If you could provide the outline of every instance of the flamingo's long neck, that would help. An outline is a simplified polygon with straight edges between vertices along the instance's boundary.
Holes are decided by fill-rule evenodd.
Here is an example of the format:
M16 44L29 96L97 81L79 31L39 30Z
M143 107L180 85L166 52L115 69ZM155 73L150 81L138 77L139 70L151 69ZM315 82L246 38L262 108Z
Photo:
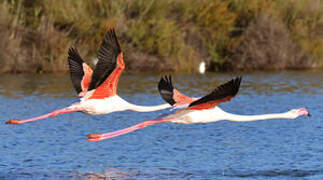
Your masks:
M168 104L164 104L152 106L143 106L131 104L129 102L129 110L140 112L148 112L160 110L172 107L172 106Z
M225 118L226 120L235 121L244 121L242 122L249 121L253 121L269 119L289 119L290 117L285 113L275 113L271 114L253 115L239 115L228 113L227 112Z
M179 121L177 120L171 122L187 124L198 123L207 123L219 121L223 120L236 121L240 121L244 122L249 121L263 120L267 119L288 118L292 118L290 117L289 117L288 113L278 113L272 114L252 115L242 115L232 114L224 111L218 107L213 108L215 109L199 110L192 110L187 112L185 111L177 111L179 112L174 115L180 116L184 116L185 118L184 119ZM184 114L186 113L187 115Z

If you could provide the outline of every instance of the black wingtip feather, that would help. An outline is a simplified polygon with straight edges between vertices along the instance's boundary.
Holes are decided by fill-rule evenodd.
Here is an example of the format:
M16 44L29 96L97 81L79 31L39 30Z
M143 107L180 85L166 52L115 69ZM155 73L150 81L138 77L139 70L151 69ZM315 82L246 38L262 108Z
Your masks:
M119 42L117 38L117 36L115 32L114 28L112 28L109 30L108 31L104 39L102 44L105 43L109 44L116 54L119 54L121 52L121 48Z
M116 34L114 28L110 28L112 29L109 29L102 42L101 48L105 48L101 50L103 50L109 48L117 55L119 55L120 52L121 54L121 48ZM103 56L105 53L106 52L103 52Z
M99 60L97 64L93 73L91 81L89 87L89 91L98 87L105 81L115 68L118 55L121 53L121 49L114 29L112 28L111 28L104 37L99 50L98 57Z
M211 101L220 100L224 98L229 96L232 97L236 96L239 90L242 78L242 76L239 76L219 86L215 89L209 94L191 103L189 106L190 107L201 104Z
M161 96L165 101L171 105L177 104L173 98L174 93L173 92L174 88L172 82L171 75L167 76L165 76L161 78L158 84L158 89Z
M81 84L81 83L84 73L82 64L84 62L80 56L76 47L70 47L68 51L68 63L70 71L70 75L71 77L72 83L75 89L78 94L82 91Z

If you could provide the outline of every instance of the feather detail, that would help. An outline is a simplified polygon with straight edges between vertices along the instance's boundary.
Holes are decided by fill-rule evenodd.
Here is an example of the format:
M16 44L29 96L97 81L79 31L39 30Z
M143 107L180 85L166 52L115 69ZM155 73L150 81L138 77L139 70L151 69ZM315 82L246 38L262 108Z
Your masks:
M213 108L223 102L229 101L238 93L242 77L238 77L236 78L231 80L226 83L219 86L210 93L207 95L191 103L188 108L185 109L187 110L193 110L193 109L197 110Z

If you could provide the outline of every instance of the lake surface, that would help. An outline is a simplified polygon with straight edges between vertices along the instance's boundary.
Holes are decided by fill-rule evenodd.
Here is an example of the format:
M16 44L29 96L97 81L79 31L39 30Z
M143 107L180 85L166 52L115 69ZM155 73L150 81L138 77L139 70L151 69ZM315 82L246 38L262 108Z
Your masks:
M256 114L280 112L284 112L294 108L306 107L312 114L312 118L302 117L291 120L280 119L250 122L237 122L223 121L206 124L197 124L187 125L166 123L154 125L122 136L99 142L86 142L86 135L92 133L100 133L114 131L136 124L145 120L150 120L169 110L146 113L139 113L127 111L97 116L92 116L81 113L64 114L55 117L21 125L9 125L3 124L10 119L22 119L41 115L66 106L78 100L70 81L69 74L47 75L0 75L0 179L103 179L107 177L118 179L295 179L323 179L323 72L312 72L290 71L292 72L254 73L245 73L239 93L232 101L219 105L223 109L231 113L244 114ZM157 92L157 84L161 75L139 74L141 75L124 74L119 82L118 94L129 102L142 105L154 105L164 103ZM175 87L187 95L198 97L206 94L213 90L216 86L231 79L234 74L221 74L189 75L177 74L172 76Z

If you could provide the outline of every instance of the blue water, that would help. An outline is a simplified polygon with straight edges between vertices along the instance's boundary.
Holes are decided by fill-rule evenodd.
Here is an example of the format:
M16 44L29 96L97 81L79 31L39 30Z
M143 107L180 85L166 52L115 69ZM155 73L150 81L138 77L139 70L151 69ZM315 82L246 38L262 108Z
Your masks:
M250 122L235 122L223 121L206 124L197 124L187 125L166 123L152 126L115 138L99 142L89 142L85 140L87 134L109 132L130 126L143 121L152 119L169 110L148 113L122 112L98 116L92 116L81 113L66 114L47 119L21 125L7 125L3 123L10 119L23 119L50 112L55 109L64 107L76 101L77 99L67 74L53 75L0 75L0 179L101 179L105 178L124 179L298 179L323 179L323 72L297 72L245 73L239 95L231 101L220 105L225 111L241 114L254 114L282 112L295 108L306 107L312 114L312 118L302 117L292 120L280 119ZM153 105L163 103L156 88L160 75L143 75L123 75L119 83L119 95L130 102L143 105ZM209 74L205 75L174 75L174 81L175 87L188 95L197 97L204 95L220 84L232 78L233 74Z

